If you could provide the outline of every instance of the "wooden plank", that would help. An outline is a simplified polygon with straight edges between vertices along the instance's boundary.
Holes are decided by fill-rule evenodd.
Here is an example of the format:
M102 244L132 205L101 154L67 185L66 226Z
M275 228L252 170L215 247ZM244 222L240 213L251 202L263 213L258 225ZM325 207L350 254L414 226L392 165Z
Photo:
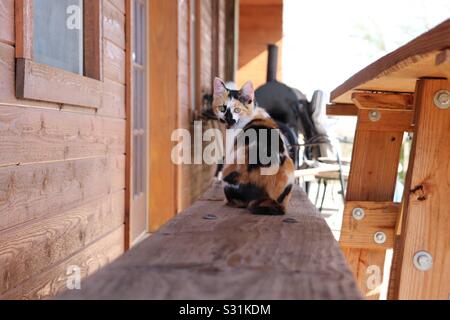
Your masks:
M108 1L112 4L124 14L126 13L125 4L126 0L105 0L103 1ZM127 12L128 14L128 11Z
M401 258L397 273L398 289L397 298L402 299L448 299L450 291L450 239L448 231L450 227L449 171L450 165L450 142L449 138L450 124L450 109L440 109L434 105L433 99L436 92L443 89L450 90L450 80L443 80L423 79L418 82L416 104L416 124L409 168L409 178L405 187L405 200L404 216L401 237ZM413 256L420 251L426 251L433 256L433 267L427 271L420 271L413 266Z
M394 94L384 93L357 92L356 92L352 94L352 100L357 107L361 109L377 109L400 110L412 110L414 101L414 95L410 94L404 94L398 93Z
M84 248L97 239L123 225L124 219L124 194L122 190L112 195L107 196L66 212L58 213L43 219L5 231L0 234L0 265L2 265L0 281L0 295L18 285L32 276L40 273L46 269L61 262L66 258Z
M123 12L122 12L111 3L108 1L104 1L103 14L103 21L104 37L109 40L117 46L124 50L125 50L125 16Z
M358 119L358 129L361 130L375 131L406 132L412 132L414 128L413 125L413 110L400 110L378 109L360 109ZM372 120L370 115L374 112L376 112L381 119L377 121Z
M441 51L450 47L450 18L439 25L396 50L378 60L354 75L331 93L331 101L335 103L351 103L351 95L354 90L366 90L414 93L417 79L427 77L446 78L450 76L450 70L443 68L435 63L436 57Z
M116 117L114 118L126 119L126 110L125 103L126 89L125 85L120 84L114 81L108 79L104 79L103 86L103 93L102 102L101 106L97 110L97 114L101 116Z
M0 300L15 300L19 299L28 300L39 300L51 298L58 294L67 290L67 283L69 276L73 276L73 273L69 273L71 267L75 266L80 268L80 274L82 278L81 285L83 287L85 278L113 261L123 253L124 249L124 228L122 226L111 233L94 242L84 249L55 266L38 274L35 275L14 288L0 295Z
M384 248L393 248L395 237L395 227L397 219L399 215L400 208L400 204L389 202L352 201L346 203L343 220L343 227L341 230L340 241L341 245L346 247L367 248L373 248L377 249ZM354 208L360 208L364 210L364 218L360 220L353 219L352 212ZM386 236L386 241L381 244L375 243L374 236L376 232L383 232Z
M102 76L103 76L103 22L102 16L103 8L103 0L90 0L83 3L84 17L84 25L90 27L83 28L84 33L83 37L84 45L84 76L98 80L103 80Z
M16 48L15 57L22 59L33 59L33 52L32 48L33 42L33 18L32 14L33 8L33 0L15 0L15 37L16 39L15 44Z
M126 33L125 40L126 41L125 72L126 83L125 90L125 105L127 118L126 119L126 133L125 133L126 149L125 186L126 184L125 195L125 233L124 237L125 241L125 249L128 251L132 244L131 233L131 208L133 191L132 190L132 177L133 163L132 159L133 145L133 140L132 136L133 124L132 125L133 118L132 109L133 103L133 59L132 54L134 45L133 26L133 0L125 0L125 7L126 12L125 19L125 29Z
M177 216L156 233L115 262L87 280L81 291L69 293L58 298L63 299L175 299L361 299L360 294L336 241L325 222L303 192L295 188L287 216L258 216L250 214L247 210L231 208L224 205L222 186L219 182L193 206ZM206 214L211 215L217 219L204 219Z
M371 131L359 130L357 125L357 130L355 136L350 173L348 182L346 198L347 201L392 201L394 194L401 146L402 142L403 132L394 131L394 132ZM343 246L344 252L354 274L357 279L359 287L368 299L378 299L383 276L385 253L384 249L351 248ZM343 230L350 228L345 225L345 219L343 223Z
M105 38L104 43L104 77L117 82L121 84L125 84L125 51L114 44Z
M124 155L116 157L108 158L93 158L69 161L53 162L0 168L0 230L4 230L28 221L38 219L55 213L67 211L99 197L124 188Z
M2 105L0 109L0 167L4 166L47 161L53 161L110 155L121 155L125 153L125 144L124 140L125 120L112 119L80 114L40 109Z
M149 113L149 145L151 146L149 164L150 175L148 203L151 214L149 221L149 230L153 231L157 229L174 216L177 211L176 202L176 169L171 159L172 145L169 141L173 130L177 128L178 98L177 66L178 52L177 21L176 21L178 6L177 2L152 0L148 2L149 8L149 29L153 31L149 35L149 83L150 89L149 94L150 106ZM164 113L156 105L164 108Z
M358 108L353 104L346 104L335 103L327 105L326 110L326 114L329 116L357 116L358 110Z
M14 45L15 43L15 21L14 16L15 18L14 7L14 0L4 0L0 2L0 25L2 26L0 29L0 41L7 44Z
M15 47L1 43L0 44L0 103L31 106L38 107L58 109L60 105L53 103L30 100L22 100L16 98L16 89L15 82L16 72Z
M37 63L27 59L17 59L16 72L16 94L19 98L67 104L92 108L97 108L101 105L103 89L103 82L96 80L46 65Z

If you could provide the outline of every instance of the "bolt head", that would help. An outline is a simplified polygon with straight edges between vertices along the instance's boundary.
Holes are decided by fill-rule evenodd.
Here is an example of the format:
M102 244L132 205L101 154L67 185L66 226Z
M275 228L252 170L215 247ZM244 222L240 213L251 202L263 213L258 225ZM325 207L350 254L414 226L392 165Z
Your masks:
M352 215L355 220L359 220L358 221L363 219L365 215L364 209L360 208L354 208L352 211Z
M418 251L414 256L413 261L414 265L418 270L422 271L426 271L432 268L433 263L433 259L430 253L429 253L425 251Z
M376 122L380 120L381 118L381 113L377 110L372 110L370 111L369 112L369 120L373 122Z
M448 90L440 90L435 94L434 99L434 103L436 106L437 107L441 109L448 109L450 106L450 91Z
M387 238L386 234L384 232L380 231L379 231L374 234L374 239L375 243L380 244L384 244L386 242Z

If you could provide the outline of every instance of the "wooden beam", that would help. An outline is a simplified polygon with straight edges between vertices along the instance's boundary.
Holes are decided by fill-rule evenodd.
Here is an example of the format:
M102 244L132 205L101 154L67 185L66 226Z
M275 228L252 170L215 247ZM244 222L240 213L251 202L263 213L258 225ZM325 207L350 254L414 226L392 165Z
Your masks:
M381 58L354 75L331 93L331 101L335 103L351 103L351 94L356 90L361 90L384 91L414 93L416 80L425 77L446 78L450 76L450 69L444 69L435 63L436 57L441 51L450 47L450 18L446 21L389 54Z
M177 182L176 175L176 168L171 159L172 144L170 140L173 130L177 128L178 99L178 69L176 61L178 61L178 31L177 19L173 18L178 16L178 3L171 1L149 0L148 4L149 8L149 52L149 84L150 108L149 112L150 162L150 184L148 195L150 215L149 222L149 230L154 232L177 213L176 198Z
M357 116L358 110L358 108L353 104L348 104L335 103L327 105L326 110L326 114L329 116Z
M346 203L340 240L341 245L348 247L367 248L373 248L377 249L384 248L392 248L394 243L395 233L395 227L401 206L399 203L387 202L359 201L351 201ZM386 237L385 242L379 244L375 240L375 234L382 231ZM364 213L361 219L353 217L353 209L363 210Z
M251 215L248 210L228 207L224 205L223 185L217 183L191 207L182 213L117 261L84 282L82 290L73 290L58 298L63 299L241 299L361 299L354 279L328 226L304 193L298 188L294 188L287 214L279 217Z
M415 131L407 180L405 184L404 207L404 214L400 247L400 259L396 274L395 297L401 299L448 299L450 291L450 260L448 254L450 250L450 200L449 195L450 141L449 137L450 127L450 109L440 109L435 105L433 100L436 92L440 90L450 90L450 80L423 79L418 81L415 114ZM432 268L423 272L414 266L414 256L420 251L425 251L432 255Z
M395 132L393 131L404 132L413 132L413 110L399 110L377 109L360 109L358 113L358 130L375 131L388 131Z
M43 64L37 63L31 60L19 58L16 64L16 96L19 98L59 103L96 109L102 106L103 92L103 82L60 69Z
M32 59L33 55L32 45L33 43L33 18L32 14L33 10L33 0L15 0L15 22L16 44L16 58Z
M352 163L348 183L346 198L347 202L345 211L349 211L351 201L365 201L388 202L393 201L396 180L403 135L402 131L395 130L389 131L363 130L365 114L361 110L358 114L358 123L353 146ZM358 248L348 244L347 237L342 244L343 249L359 284L360 288L368 299L378 299L380 287L382 282L385 258L385 248L379 248L371 249L363 246ZM389 226L392 226L391 216L385 215ZM344 219L343 224L344 230L351 230ZM365 103L360 101L361 107L366 107ZM379 102L384 102L384 95Z
M352 100L358 108L363 109L385 109L394 110L405 109L410 110L413 108L414 96L413 94L392 93L370 92L356 92L352 94Z

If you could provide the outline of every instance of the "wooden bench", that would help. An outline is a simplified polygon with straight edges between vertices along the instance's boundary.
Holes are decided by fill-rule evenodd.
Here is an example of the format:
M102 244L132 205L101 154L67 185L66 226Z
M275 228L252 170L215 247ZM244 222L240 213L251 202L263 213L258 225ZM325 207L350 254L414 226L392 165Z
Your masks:
M450 19L438 26L359 72L331 93L331 103L326 111L330 115L356 115L358 120L354 142L352 164L348 182L347 195L340 242L361 289L367 298L378 298L385 263L386 249L393 248L394 252L389 287L389 299L449 299L450 295L450 112L449 104L450 94ZM413 143L402 204L392 203L404 132L413 132Z
M236 209L225 206L222 185L217 181L194 205L176 217L154 234L113 263L81 283L81 290L75 290L62 295L59 299L360 299L361 295L351 272L339 247L326 223L320 216L303 191L295 189L287 216L256 216L243 209Z

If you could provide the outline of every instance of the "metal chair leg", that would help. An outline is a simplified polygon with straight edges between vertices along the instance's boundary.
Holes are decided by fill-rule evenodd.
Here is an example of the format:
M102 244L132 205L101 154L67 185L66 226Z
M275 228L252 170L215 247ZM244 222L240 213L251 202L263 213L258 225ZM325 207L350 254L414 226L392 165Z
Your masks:
M327 180L324 180L324 188L321 204L319 211L322 212L324 202L326 194L327 186L328 182L327 184Z
M317 183L318 183L316 196L315 201L314 203L317 208L317 206L318 200L320 192L321 182L322 184L322 180L323 179L319 178Z

